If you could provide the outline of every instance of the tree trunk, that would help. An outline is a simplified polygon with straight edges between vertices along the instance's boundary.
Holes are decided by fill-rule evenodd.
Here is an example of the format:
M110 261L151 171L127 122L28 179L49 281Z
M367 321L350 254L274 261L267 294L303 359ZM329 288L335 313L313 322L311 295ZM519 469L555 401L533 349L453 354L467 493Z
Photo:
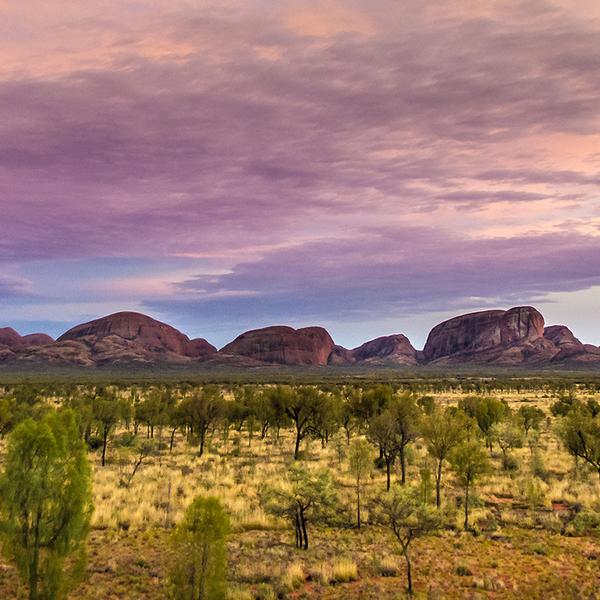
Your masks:
M441 489L442 467L442 460L439 460L438 465L436 481L436 507L439 509L441 505Z
M411 567L411 563L410 559L407 548L404 552L406 562L407 580L407 591L409 595L413 594L412 578Z
M200 458L202 456L204 451L205 437L205 433L203 430L200 434L200 441L199 454Z
M360 492L360 480L361 479L357 478L356 488L357 498L357 528L360 529L361 527L361 513Z
M464 508L465 516L464 525L464 529L466 532L469 528L469 524L468 520L469 516L469 483L467 483L465 489L465 504Z
M102 461L101 463L104 468L105 464L106 450L107 443L108 429L105 425L103 431L103 444L102 457Z
M306 551L308 548L308 538L306 526L306 521L303 510L300 514L301 518L302 532L304 538L304 542L303 547Z
M302 546L302 531L300 523L300 519L298 511L296 511L295 520L295 526L296 544L296 548L301 548Z
M388 492L390 490L391 474L391 462L388 460L386 460L386 477L387 479L386 484L386 488Z
M400 448L400 453L399 451L400 456L401 470L401 484L404 485L406 481L406 472L405 451L405 447L403 444Z
M172 429L172 430L170 438L169 453L172 453L173 446L174 442L174 438L177 428L178 427L176 427Z
M297 460L299 455L299 451L301 439L300 430L297 426L296 431L296 437L294 455L294 460Z

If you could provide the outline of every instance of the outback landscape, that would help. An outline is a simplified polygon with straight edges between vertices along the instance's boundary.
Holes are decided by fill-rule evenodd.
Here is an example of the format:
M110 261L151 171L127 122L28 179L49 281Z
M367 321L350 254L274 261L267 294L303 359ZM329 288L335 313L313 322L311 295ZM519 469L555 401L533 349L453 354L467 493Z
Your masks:
M42 545L40 566L53 559L66 566L87 554L85 570L72 573L65 566L61 582L71 598L400 598L409 593L422 598L594 598L600 591L600 379L591 372L564 371L568 358L593 365L598 348L581 345L563 325L544 328L543 317L531 307L462 316L433 328L423 352L416 352L402 334L376 340L351 351L336 346L323 329L274 327L246 333L218 352L204 340L191 340L170 327L136 313L122 313L78 326L54 342L39 334L40 346L2 329L11 360L46 360L45 371L6 375L0 398L4 495L11 499L9 475L25 458L10 446L35 424L63 414L72 420L75 441L83 443L82 459L90 464L87 522L70 552ZM31 564L11 561L19 542L10 536L10 503L3 506L5 558L0 574L1 597L26 597ZM178 545L196 499L215 499L223 520L210 525L220 536L205 535ZM471 360L485 372L462 375L400 370L398 365L417 365L425 359ZM507 358L551 364L550 372L491 374L484 369ZM87 363L98 383L77 381L84 371L51 371L76 354L97 360ZM217 370L208 384L205 362L218 360L230 368L228 379ZM185 361L188 380L174 380L167 368L171 361ZM54 575L42 565L38 574L41 599ZM127 381L110 369L128 362L137 381ZM190 547L204 548L211 559L195 563ZM157 372L136 371L136 360L147 367L152 359ZM356 369L338 371L340 355ZM35 462L21 476L37 479ZM19 509L33 509L22 497Z
M0 600L600 600L600 3L583 0L107 0L0 0Z

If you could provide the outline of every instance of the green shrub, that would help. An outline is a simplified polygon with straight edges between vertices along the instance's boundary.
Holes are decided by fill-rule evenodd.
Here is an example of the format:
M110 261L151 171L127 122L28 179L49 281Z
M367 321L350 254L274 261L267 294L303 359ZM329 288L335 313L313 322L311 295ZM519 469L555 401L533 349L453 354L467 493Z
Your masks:
M198 497L189 506L182 521L175 529L172 535L173 556L169 576L170 596L176 600L224 600L226 596L226 579L227 569L226 540L230 527L228 516L217 498L209 497Z

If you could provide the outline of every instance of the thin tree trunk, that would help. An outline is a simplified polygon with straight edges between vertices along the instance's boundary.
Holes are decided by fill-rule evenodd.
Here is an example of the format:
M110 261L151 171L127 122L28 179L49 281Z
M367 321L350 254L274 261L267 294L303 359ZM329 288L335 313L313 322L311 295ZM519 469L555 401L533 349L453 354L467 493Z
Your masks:
M174 442L174 438L177 428L178 427L176 427L172 429L172 430L170 438L169 453L172 453L173 446Z
M387 479L386 484L386 488L388 492L390 490L391 474L391 465L390 461L386 460L386 477Z
M301 519L302 531L304 539L304 549L307 550L308 548L308 538L306 526L306 520L303 512L301 511L300 516L301 514Z
M408 553L408 549L407 548L404 552L405 560L406 560L407 574L407 591L409 595L412 595L413 591L412 581L411 564L410 558Z
M361 513L360 492L360 480L361 479L357 478L356 488L357 496L357 528L360 529L361 527Z
M405 447L403 444L400 448L400 452L401 472L401 484L404 485L406 481L406 471L405 454L405 450L404 452Z
M441 489L442 467L442 460L439 460L438 465L436 481L436 507L439 509L441 505Z
M101 463L104 468L105 464L106 450L107 443L108 429L105 425L103 431L103 444L102 457L102 461Z
M299 451L301 439L300 430L297 426L296 431L296 437L294 455L294 460L297 460L299 455Z
M469 484L468 482L465 488L465 504L464 511L465 513L464 528L466 532L469 528L469 521L468 523L469 511L468 507L469 505Z

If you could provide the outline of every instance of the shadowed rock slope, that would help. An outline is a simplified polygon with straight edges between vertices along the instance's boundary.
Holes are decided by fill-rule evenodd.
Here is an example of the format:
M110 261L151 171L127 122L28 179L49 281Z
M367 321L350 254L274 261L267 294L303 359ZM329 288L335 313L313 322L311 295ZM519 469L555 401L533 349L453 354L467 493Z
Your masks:
M526 306L503 311L499 310L485 311L458 316L437 325L430 333L423 351L423 361L429 364L458 364L467 363L509 365L554 363L568 360L572 362L593 362L598 360L598 354L592 348L587 348L577 340L565 326L544 327L544 318L535 308Z
M160 362L183 363L208 356L216 352L216 348L203 339L190 340L187 336L171 326L139 313L131 312L120 312L76 326L68 331L53 342L43 345L35 345L43 339L37 333L32 342L22 338L26 342L19 347L13 348L12 357L4 356L15 360L56 365L68 365L91 366L107 364L148 363Z

